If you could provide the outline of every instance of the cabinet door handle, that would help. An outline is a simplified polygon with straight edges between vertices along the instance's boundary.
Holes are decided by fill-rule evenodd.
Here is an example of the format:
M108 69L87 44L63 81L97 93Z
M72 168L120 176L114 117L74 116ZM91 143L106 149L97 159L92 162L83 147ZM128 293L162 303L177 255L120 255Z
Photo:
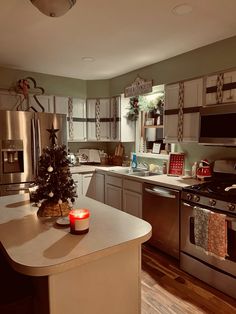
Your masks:
M149 189L150 188L145 188L145 191L151 194L157 195L162 197L174 199L176 198L176 195L169 192L169 191L157 188Z

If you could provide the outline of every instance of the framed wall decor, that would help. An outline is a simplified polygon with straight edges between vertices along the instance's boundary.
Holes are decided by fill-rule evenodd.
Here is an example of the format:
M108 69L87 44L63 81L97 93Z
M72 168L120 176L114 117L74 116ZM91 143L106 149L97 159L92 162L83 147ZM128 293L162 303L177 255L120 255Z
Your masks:
M153 143L152 153L156 154L160 154L160 152L161 144L159 143Z

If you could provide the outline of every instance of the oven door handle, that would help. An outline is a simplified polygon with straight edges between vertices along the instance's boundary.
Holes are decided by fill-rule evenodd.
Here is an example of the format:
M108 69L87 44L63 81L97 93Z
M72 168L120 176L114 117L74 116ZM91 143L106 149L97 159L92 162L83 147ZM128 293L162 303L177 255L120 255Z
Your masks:
M149 189L150 188L145 188L145 191L151 194L157 195L162 197L174 199L176 198L176 195L169 192L165 190L157 188Z
M193 206L185 202L182 202L182 203L184 206L193 207Z

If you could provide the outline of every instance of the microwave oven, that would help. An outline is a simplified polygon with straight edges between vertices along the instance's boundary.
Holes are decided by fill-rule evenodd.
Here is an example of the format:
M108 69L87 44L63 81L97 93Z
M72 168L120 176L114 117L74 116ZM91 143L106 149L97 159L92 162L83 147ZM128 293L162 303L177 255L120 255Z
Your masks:
M232 146L236 146L236 104L222 104L218 105L203 107L200 110L200 126L199 143L206 145L217 145Z

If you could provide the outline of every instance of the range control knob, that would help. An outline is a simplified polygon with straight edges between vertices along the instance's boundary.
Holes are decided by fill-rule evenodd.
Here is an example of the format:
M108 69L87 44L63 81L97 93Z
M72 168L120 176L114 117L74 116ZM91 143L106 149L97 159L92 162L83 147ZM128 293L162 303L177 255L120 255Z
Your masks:
M199 202L200 198L199 196L195 195L194 195L193 199L195 202Z
M211 206L215 206L216 205L216 201L214 199L210 199L209 202L210 207Z
M231 203L230 202L227 206L230 211L234 211L235 209L235 205Z
M189 202L192 198L192 194L188 193L187 193L186 197L188 201L189 199Z

